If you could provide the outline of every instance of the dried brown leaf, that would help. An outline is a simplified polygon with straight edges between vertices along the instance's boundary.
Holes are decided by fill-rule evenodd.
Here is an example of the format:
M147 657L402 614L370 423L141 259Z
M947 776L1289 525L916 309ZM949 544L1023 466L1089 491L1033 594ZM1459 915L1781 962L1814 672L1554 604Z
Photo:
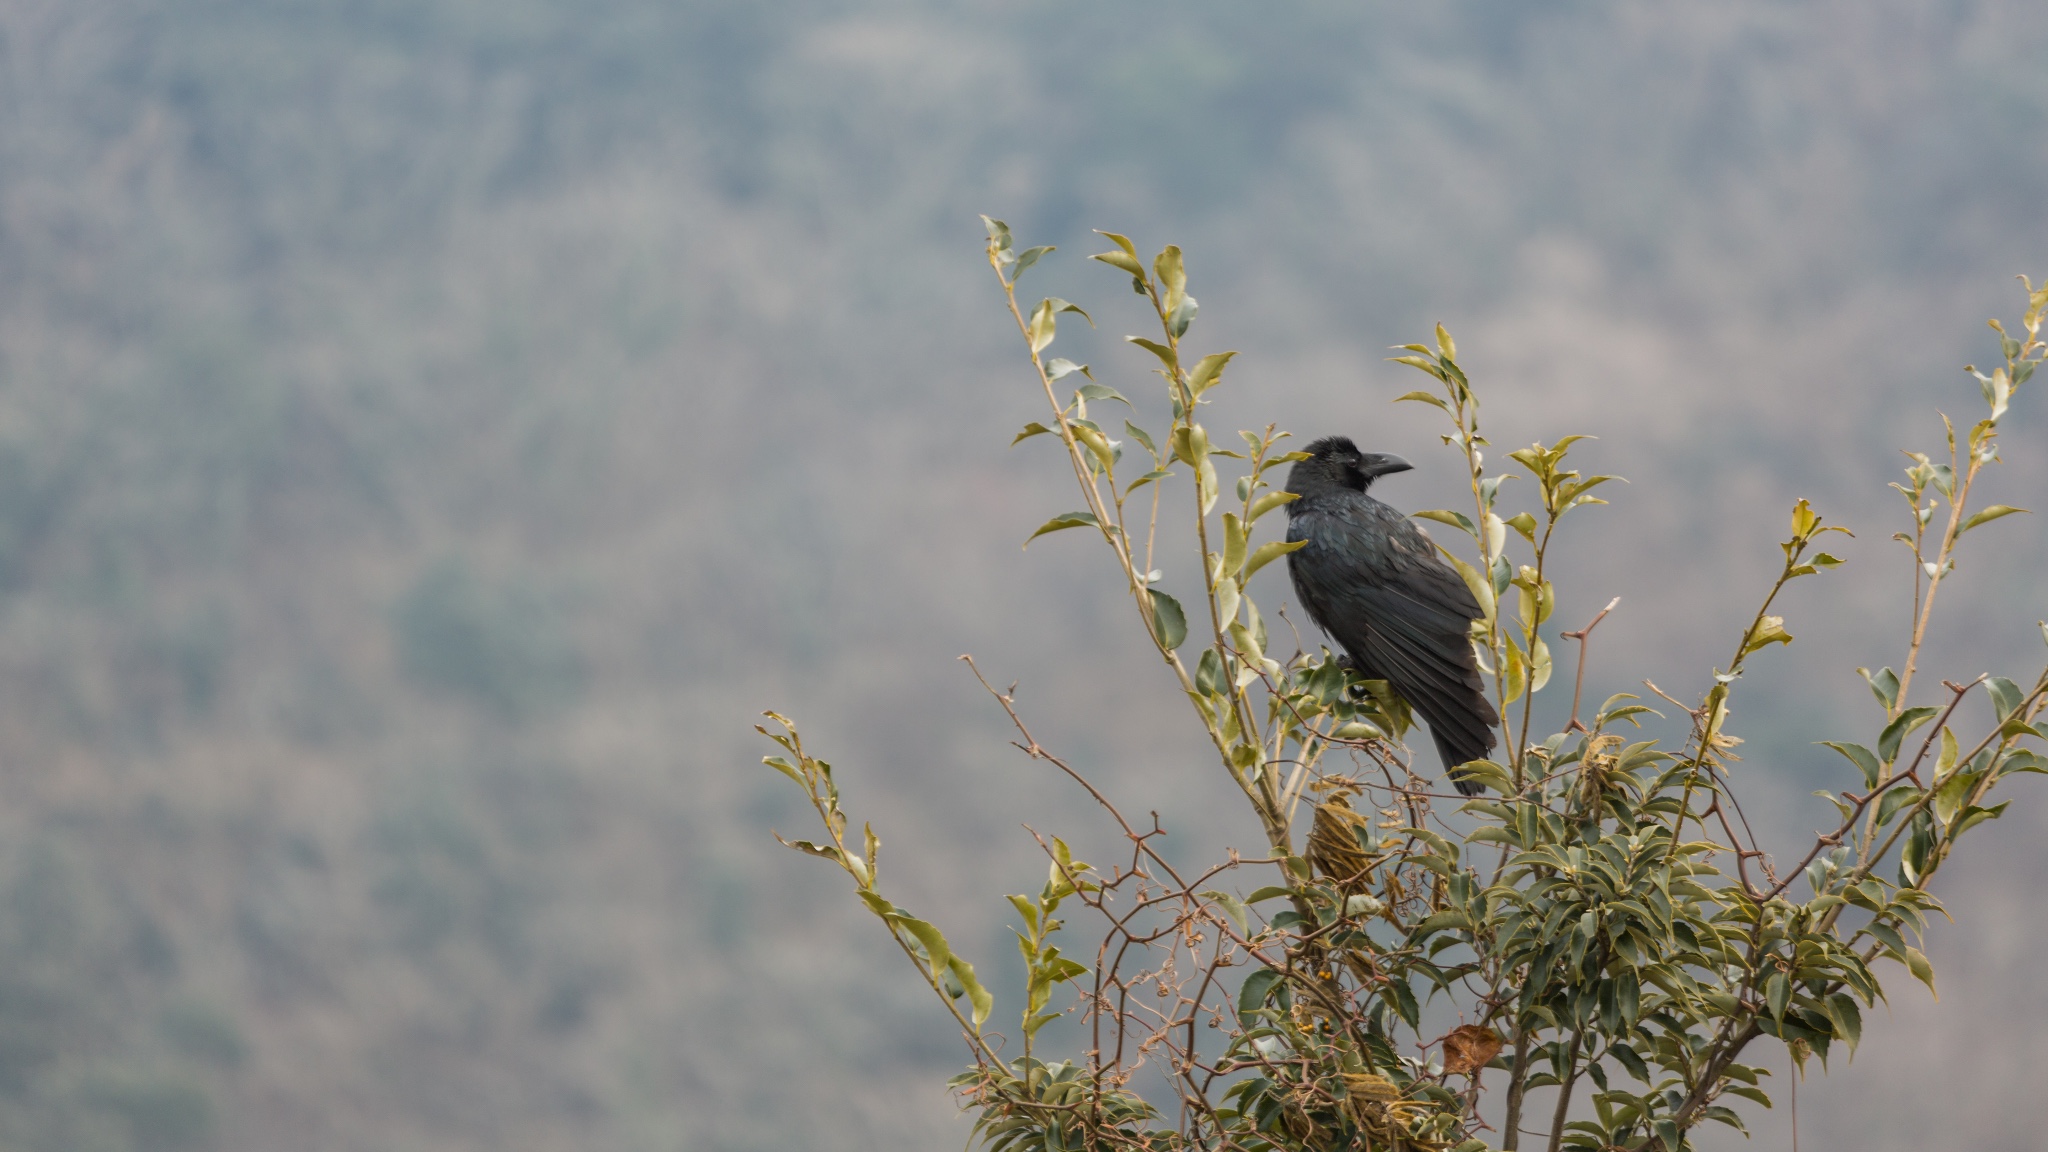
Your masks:
M1503 1038L1493 1030L1477 1025L1468 1024L1455 1029L1446 1036L1443 1042L1445 1073L1455 1075L1475 1073L1493 1060L1503 1048Z

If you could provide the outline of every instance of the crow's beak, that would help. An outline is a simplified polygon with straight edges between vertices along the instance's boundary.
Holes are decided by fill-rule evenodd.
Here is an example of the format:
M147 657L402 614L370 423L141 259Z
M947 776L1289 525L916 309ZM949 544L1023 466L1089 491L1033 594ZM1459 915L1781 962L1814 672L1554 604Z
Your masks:
M1402 457L1386 453L1371 453L1364 456L1360 464L1360 470L1369 478L1410 470L1414 467Z

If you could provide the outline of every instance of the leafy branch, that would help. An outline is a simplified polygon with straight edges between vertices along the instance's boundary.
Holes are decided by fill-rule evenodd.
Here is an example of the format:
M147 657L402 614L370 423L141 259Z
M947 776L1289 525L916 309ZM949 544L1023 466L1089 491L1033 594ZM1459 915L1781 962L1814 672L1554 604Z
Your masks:
M973 1063L952 1085L979 1114L975 1137L997 1152L1089 1149L1272 1152L1519 1150L1533 1136L1553 1152L1684 1152L1703 1122L1745 1129L1744 1109L1771 1106L1766 1067L1743 1060L1760 1037L1784 1043L1797 1064L1861 1042L1864 1011L1885 996L1882 960L1933 988L1936 974L1919 945L1938 902L1930 886L1965 835L2007 810L1992 794L2017 775L2048 772L2048 668L2021 682L1988 673L1944 684L1939 703L1910 701L1937 597L1967 532L2020 510L1971 502L2016 392L2048 354L2039 336L2048 293L2029 284L2019 338L1995 322L2003 367L1976 374L1989 413L1959 437L1949 421L1946 460L1911 452L1905 483L1915 584L1902 669L1863 672L1884 713L1871 743L1825 741L1852 766L1851 786L1824 793L1838 816L1781 875L1751 829L1728 769L1737 759L1731 700L1749 660L1795 639L1775 606L1787 585L1841 564L1818 546L1836 527L1798 500L1775 578L1695 705L1647 685L1684 714L1682 737L1667 749L1638 729L1661 715L1625 692L1581 714L1592 633L1617 603L1555 640L1578 642L1569 722L1539 738L1532 700L1552 679L1553 551L1560 522L1615 476L1582 474L1570 457L1581 435L1506 453L1518 471L1487 474L1477 392L1446 328L1395 356L1439 385L1399 397L1442 410L1467 471L1472 510L1416 513L1463 534L1472 549L1437 545L1482 608L1470 635L1503 723L1503 759L1458 766L1495 794L1452 798L1417 773L1402 741L1413 724L1405 700L1328 650L1277 645L1249 582L1295 546L1256 538L1258 522L1292 500L1272 472L1299 459L1275 427L1238 433L1243 449L1220 447L1200 418L1235 354L1184 351L1197 312L1181 250L1169 245L1147 263L1124 235L1092 258L1127 277L1157 335L1129 337L1165 387L1135 403L1083 365L1048 356L1069 301L1019 302L1016 280L1053 249L1016 249L1007 225L989 219L987 253L1049 409L1013 440L1057 439L1085 507L1049 518L1030 538L1086 527L1110 550L1136 618L1261 827L1264 850L1198 868L1161 851L1162 823L1128 819L1116 799L1032 735L1015 698L962 660L1015 728L1015 748L1087 792L1122 836L1122 856L1103 869L1076 859L1063 839L1027 829L1048 860L1042 886L1005 897L1025 970L1016 1052L988 1026L995 999L937 928L890 901L879 886L879 840L867 826L853 844L830 765L807 754L793 725L778 716L770 764L803 789L826 836L785 844L838 865L963 1031ZM1155 563L1166 488L1185 483L1193 578L1174 583L1202 601L1193 620ZM1073 1014L1088 1030L1078 1053L1048 1061L1045 1028ZM1995 714L1988 729L1967 726L1960 705L1981 691ZM1461 1020L1434 1036L1423 1008L1439 997ZM1525 1129L1537 1090L1552 1090L1547 1131ZM1082 914L1099 930L1091 949L1070 942ZM1141 426L1140 402L1164 412L1164 435ZM1112 403L1129 410L1116 437L1098 417ZM1147 1068L1173 1108L1135 1090ZM1220 459L1237 462L1230 502Z

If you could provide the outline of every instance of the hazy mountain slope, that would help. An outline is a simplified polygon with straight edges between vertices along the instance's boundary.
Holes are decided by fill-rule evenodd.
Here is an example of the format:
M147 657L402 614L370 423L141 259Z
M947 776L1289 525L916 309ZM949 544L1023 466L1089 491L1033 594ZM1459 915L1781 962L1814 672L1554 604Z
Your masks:
M1587 458L1633 482L1587 524L1569 621L1622 593L1594 679L1617 691L1642 674L1690 691L1741 625L1794 495L1857 527L1850 570L1788 607L1800 643L1759 669L1737 716L1781 832L1804 830L1826 762L1809 743L1871 720L1848 667L1896 658L1870 625L1904 587L1884 488L1899 444L1933 445L1933 406L1975 403L1956 367L1985 353L1982 318L2012 312L2011 273L2048 274L2042 22L2022 3L1400 5L1014 4L80 1L0 4L0 927L0 1142L30 1149L729 1149L949 1147L965 1135L938 1085L957 1048L829 878L767 841L801 821L754 761L748 718L770 704L797 713L883 828L903 893L998 973L1014 962L990 895L1038 872L1018 819L1100 837L1087 810L1004 752L1001 727L950 659L967 650L1023 689L1046 734L1127 795L1151 788L1187 850L1250 838L1190 745L1153 746L1142 726L1178 717L1078 543L1016 544L1067 498L1044 452L997 450L1035 410L978 249L981 210L1063 250L1025 283L1089 304L1102 327L1061 337L1136 397L1146 378L1115 338L1135 323L1122 285L1081 261L1098 226L1188 248L1205 346L1245 349L1214 419L1356 435L1419 460L1388 498L1440 505L1453 475L1379 350L1447 319L1487 387L1498 442L1591 430ZM1966 1111L1983 1147L2016 1144L2044 1118L2025 1082L2039 1022L2024 963L2041 945L2037 814L2014 810L1979 868L1988 889L1935 937L1946 1000L1936 1015L1905 987L1855 1067L1806 1090L1803 1140L1814 1147L1918 1148L1928 1110ZM2038 659L2040 530L2014 519L1987 531L1932 672L2012 671ZM2025 398L1994 499L2040 504L2039 403Z

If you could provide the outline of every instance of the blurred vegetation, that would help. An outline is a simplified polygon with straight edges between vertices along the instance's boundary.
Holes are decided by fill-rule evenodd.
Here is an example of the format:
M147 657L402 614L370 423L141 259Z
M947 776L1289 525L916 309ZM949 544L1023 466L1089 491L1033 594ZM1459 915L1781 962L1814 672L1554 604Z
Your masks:
M2033 65L2045 33L2029 5L1900 3L1795 11L1766 0L1684 11L1611 3L1022 8L903 0L76 0L0 7L0 1147L709 1149L920 1145L966 1127L935 1087L956 1053L868 975L883 960L815 946L841 913L792 894L752 831L790 809L726 768L744 752L741 705L784 697L838 737L888 750L891 789L944 809L949 782L997 769L910 651L1019 629L1020 659L1046 683L1071 635L1108 610L1084 586L1009 584L1014 565L976 560L1038 506L1037 483L965 431L1009 420L984 288L958 267L983 204L1066 242L1086 221L1146 219L1197 244L1252 299L1210 301L1273 351L1294 411L1353 412L1354 368L1453 305L1527 334L1533 297L1546 342L1505 334L1487 347L1528 350L1502 403L1545 389L1543 357L1599 344L1580 404L1669 402L1683 430L1620 462L1646 488L1651 466L1839 487L1949 349L1892 341L1897 319L1952 307L1965 318L2048 199L2048 156L2023 140L2048 110ZM1798 387L1830 391L1840 418L1801 430L1770 407ZM950 813L946 844L992 844L1009 814ZM1101 699L1144 673L1110 663L1071 690ZM792 1109L776 1087L791 1067L833 1071ZM1672 597L1714 597L1725 573L1668 573ZM1752 743L1795 710L1759 700Z

